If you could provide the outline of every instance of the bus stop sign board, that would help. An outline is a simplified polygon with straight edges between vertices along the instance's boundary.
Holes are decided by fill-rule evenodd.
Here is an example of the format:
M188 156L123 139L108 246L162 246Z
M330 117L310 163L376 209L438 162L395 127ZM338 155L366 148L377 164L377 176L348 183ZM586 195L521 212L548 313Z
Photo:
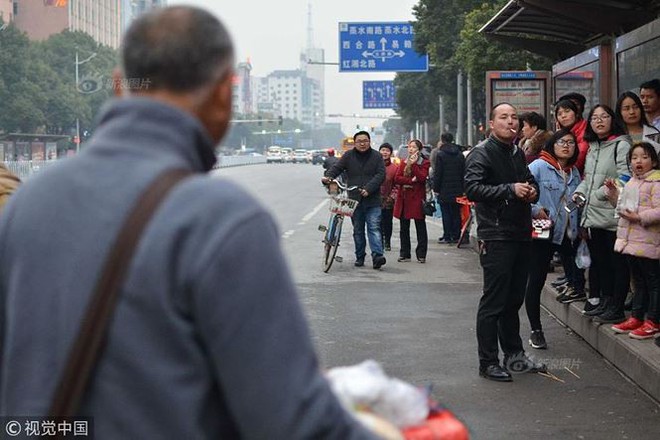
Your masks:
M395 109L397 108L394 81L363 81L363 109L381 109L390 108Z
M413 25L408 22L388 22L384 23L372 22L339 22L339 51L340 57L339 68L340 72L428 72L428 55L421 55L414 50L414 32Z

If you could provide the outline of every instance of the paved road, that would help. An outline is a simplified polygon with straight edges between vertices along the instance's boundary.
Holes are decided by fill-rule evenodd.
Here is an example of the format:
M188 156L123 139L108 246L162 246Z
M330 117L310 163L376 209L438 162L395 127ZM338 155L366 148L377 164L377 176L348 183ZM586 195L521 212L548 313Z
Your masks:
M550 349L531 353L548 362L553 372L562 382L531 374L515 375L513 383L495 383L478 377L475 329L476 308L481 290L481 274L475 252L434 243L441 232L440 224L432 221L428 226L431 243L426 264L396 262L398 241L393 239L393 251L387 253L388 263L378 272L369 266L354 268L350 224L345 230L339 254L345 258L326 275L320 271L321 235L316 226L326 223L328 215L324 192L319 183L322 168L309 165L284 164L223 169L217 173L241 184L271 209L281 228L284 248L315 338L315 343L324 367L354 364L366 359L378 360L389 374L418 385L432 384L435 398L454 411L469 427L473 439L657 439L660 435L660 406L627 380L581 339L544 312L542 318ZM525 343L529 331L526 316L521 312L522 333ZM563 367L568 367L577 377Z

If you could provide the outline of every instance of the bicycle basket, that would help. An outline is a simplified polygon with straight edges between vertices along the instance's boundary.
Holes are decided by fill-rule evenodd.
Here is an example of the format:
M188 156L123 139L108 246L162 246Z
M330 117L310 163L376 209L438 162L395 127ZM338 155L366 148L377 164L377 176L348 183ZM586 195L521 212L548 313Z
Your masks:
M350 217L352 216L358 204L358 201L347 198L341 197L331 197L330 211L333 213L343 215Z

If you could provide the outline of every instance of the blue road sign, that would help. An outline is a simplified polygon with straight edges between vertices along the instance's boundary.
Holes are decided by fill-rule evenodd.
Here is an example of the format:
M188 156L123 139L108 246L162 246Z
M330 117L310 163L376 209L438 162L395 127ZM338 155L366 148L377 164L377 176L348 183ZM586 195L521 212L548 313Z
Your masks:
M390 108L395 109L397 108L394 81L363 81L363 109L381 109Z
M339 51L340 57L339 68L340 72L374 72L378 71L411 72L423 72L428 71L428 55L421 55L414 50L414 32L413 25L407 22L391 22L383 23L365 22L357 23L339 22Z

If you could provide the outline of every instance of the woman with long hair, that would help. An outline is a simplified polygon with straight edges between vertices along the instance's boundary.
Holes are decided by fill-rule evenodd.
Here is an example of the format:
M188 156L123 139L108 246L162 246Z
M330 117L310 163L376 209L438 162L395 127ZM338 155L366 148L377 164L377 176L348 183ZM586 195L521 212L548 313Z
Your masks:
M589 143L589 150L585 161L584 179L574 193L574 200L578 201L577 195L581 195L586 199L580 222L582 238L586 239L591 257L591 265L589 273L590 297L584 308L583 315L594 317L594 322L620 323L625 319L623 308L629 285L628 267L623 257L614 251L614 246L618 221L615 217L615 210L608 201L605 183L608 179L616 179L620 182L628 181L630 173L626 159L632 143L623 126L611 108L598 103L589 114L589 122L584 137Z
M400 186L394 207L394 217L400 219L400 253L399 262L411 261L410 222L414 220L417 238L416 257L420 263L425 263L428 246L428 238L423 205L426 194L426 182L429 172L430 162L422 156L421 152L423 145L420 140L414 139L408 143L408 158L400 164L394 179L394 183Z
M617 117L622 122L627 133L631 138L633 142L645 141L653 145L657 152L660 151L660 145L656 140L660 135L660 131L651 125L648 121L643 109L643 105L638 95L630 91L625 91L618 98L615 108L615 113Z

